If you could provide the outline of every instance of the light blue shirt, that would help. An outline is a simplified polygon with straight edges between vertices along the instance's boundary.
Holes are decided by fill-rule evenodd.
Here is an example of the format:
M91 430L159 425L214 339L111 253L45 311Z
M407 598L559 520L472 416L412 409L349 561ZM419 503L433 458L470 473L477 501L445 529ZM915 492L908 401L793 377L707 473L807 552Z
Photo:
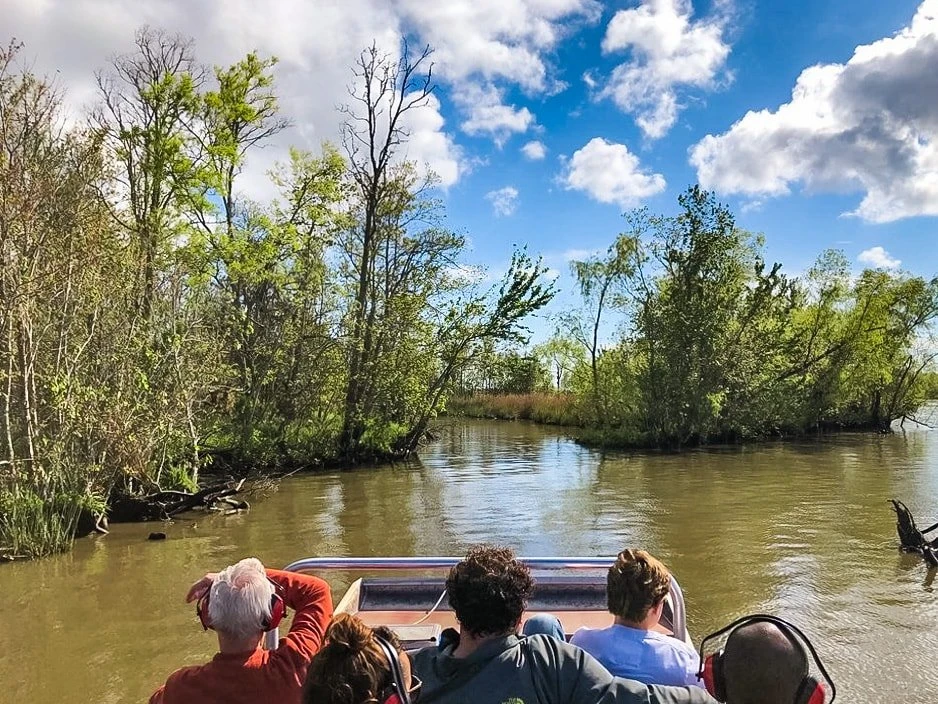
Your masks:
M696 678L699 668L699 656L693 648L676 638L656 632L636 629L616 624L604 629L579 628L569 642L583 649L597 659L613 675L635 680L647 684L678 686L692 685L702 687L703 683Z

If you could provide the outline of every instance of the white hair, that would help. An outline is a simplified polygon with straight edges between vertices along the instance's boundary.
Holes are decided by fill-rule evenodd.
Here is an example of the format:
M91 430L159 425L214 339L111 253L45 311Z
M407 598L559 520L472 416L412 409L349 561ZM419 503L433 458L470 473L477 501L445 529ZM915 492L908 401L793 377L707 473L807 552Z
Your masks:
M216 630L238 638L246 638L264 631L263 623L271 617L271 602L274 591L274 587L268 579L263 565L257 558L246 558L226 568L217 575L211 587L208 611L212 627Z

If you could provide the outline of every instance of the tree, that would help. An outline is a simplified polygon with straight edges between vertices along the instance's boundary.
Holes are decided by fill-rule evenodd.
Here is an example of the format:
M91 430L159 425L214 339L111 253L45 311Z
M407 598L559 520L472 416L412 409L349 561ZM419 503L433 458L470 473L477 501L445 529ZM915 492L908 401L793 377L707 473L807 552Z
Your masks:
M595 405L598 409L600 419L606 416L606 401L601 392L602 386L599 374L599 360L601 349L600 331L604 314L610 306L620 306L623 302L624 288L635 274L640 251L638 239L633 235L621 234L603 257L594 256L586 260L571 262L571 268L576 278L580 296L586 309L578 314L569 314L562 316L563 324L584 347L589 354L592 383L591 387Z
M349 364L340 451L349 459L365 453L413 453L472 351L483 342L513 339L519 335L519 321L551 299L553 288L539 283L544 269L521 252L516 252L506 277L497 289L482 293L449 275L465 245L465 238L442 227L440 202L432 196L436 177L401 159L400 149L409 136L406 124L412 113L428 106L433 89L429 47L412 57L406 42L398 59L381 53L374 45L360 55L355 74L358 83L349 90L354 106L346 108L344 143L351 181L354 223L340 240L346 279L351 295L345 320Z
M107 140L107 147L119 166L115 174L126 207L115 211L115 216L132 237L141 257L138 304L144 322L149 319L158 273L162 266L160 258L180 232L180 200L192 186L196 167L192 157L193 136L189 128L200 105L198 92L204 81L204 73L194 60L191 40L144 27L135 35L136 53L115 57L110 72L98 72L97 81L103 103L94 120Z
M558 391L569 390L571 376L577 367L585 362L583 346L571 337L564 336L559 329L547 342L535 346L533 353L551 372L554 388Z
M64 129L59 97L47 82L14 66L20 46L12 44L0 50L0 347L0 434L3 449L0 461L0 553L7 549L14 555L43 555L70 545L79 511L99 502L111 472L128 458L129 439L114 431L120 405L119 390L106 364L108 353L124 338L122 298L123 284L129 271L121 241L110 228L106 205L99 192L107 178L99 134Z
M414 174L399 171L394 161L398 148L409 136L405 123L409 113L426 106L433 89L429 46L414 58L405 43L399 59L382 53L375 44L360 54L354 74L358 83L349 90L354 106L344 108L347 117L343 140L355 193L358 223L346 245L349 264L356 278L350 321L349 369L340 446L345 454L353 454L365 431L366 419L365 405L368 390L375 382L377 328L382 287L376 286L376 264L387 227L419 221L428 211L415 203L411 190L414 186ZM461 244L454 240L449 243L449 250L455 250ZM405 255L405 260L415 264L413 257ZM385 299L390 291L385 286ZM386 257L387 264L394 260Z

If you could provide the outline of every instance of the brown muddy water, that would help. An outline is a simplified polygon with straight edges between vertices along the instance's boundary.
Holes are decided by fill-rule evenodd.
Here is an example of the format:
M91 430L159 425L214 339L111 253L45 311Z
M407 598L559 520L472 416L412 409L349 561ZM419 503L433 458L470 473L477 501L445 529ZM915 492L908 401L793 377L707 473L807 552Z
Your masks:
M668 563L684 588L694 640L743 613L768 611L794 621L811 635L840 689L838 700L860 704L938 702L938 594L920 558L899 554L889 497L902 498L924 525L938 517L938 431L919 430L891 436L847 435L806 442L696 451L682 455L597 453L577 446L557 430L528 424L479 421L452 424L413 464L290 478L270 495L255 499L249 514L225 517L196 515L170 524L117 525L109 536L80 539L69 555L0 567L0 703L74 704L140 702L175 668L207 659L214 653L214 636L201 630L192 608L182 602L188 585L201 575L252 554L274 567L304 556L459 555L471 544L483 541L512 545L523 555L612 555L625 546L644 546ZM340 597L352 574L324 574ZM168 541L146 542L152 530L165 530Z

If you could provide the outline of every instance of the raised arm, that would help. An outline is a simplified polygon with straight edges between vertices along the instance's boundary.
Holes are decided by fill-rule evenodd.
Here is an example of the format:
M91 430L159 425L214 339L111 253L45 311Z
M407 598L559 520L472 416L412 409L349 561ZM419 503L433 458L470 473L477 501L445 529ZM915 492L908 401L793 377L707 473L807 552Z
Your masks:
M267 569L267 575L279 588L279 592L287 607L293 609L295 613L290 630L281 643L277 651L296 655L307 661L320 649L326 628L333 615L333 607L330 588L326 582L318 577L271 569Z

